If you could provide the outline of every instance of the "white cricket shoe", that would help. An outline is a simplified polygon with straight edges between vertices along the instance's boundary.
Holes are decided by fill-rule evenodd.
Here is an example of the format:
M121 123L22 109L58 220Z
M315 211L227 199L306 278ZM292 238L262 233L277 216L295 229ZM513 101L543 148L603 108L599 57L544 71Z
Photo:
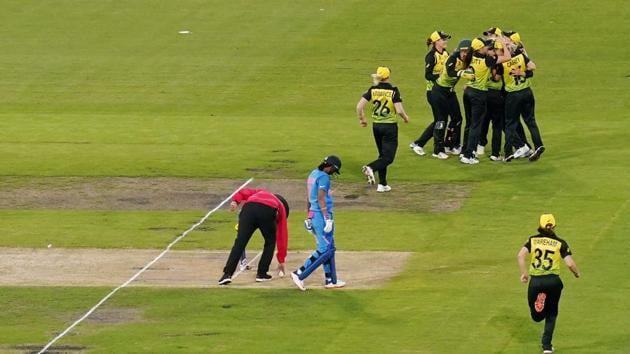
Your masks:
M450 154L454 155L458 155L461 154L462 148L460 147L455 147L457 148L452 148L450 152Z
M554 347L551 347L551 349L543 349L543 354L550 354L554 353L555 349Z
M363 174L366 176L368 184L372 184L371 185L375 184L375 177L372 168L368 166L363 166L362 169Z
M336 283L326 283L324 287L327 289L332 289L341 288L345 286L347 284L343 281L338 279Z
M460 162L464 164L474 165L479 163L479 160L473 157L471 158L466 158L465 156L461 156L459 159Z
M392 188L388 185L386 185L378 184L376 191L379 192L387 192L391 191Z
M412 149L417 146L418 146L415 142L411 142L409 145L410 148Z
M503 158L500 156L490 155L490 160L495 161L503 161Z
M294 271L295 272L291 272L291 277L296 286L301 290L305 292L306 288L302 280L300 280L298 274Z
M422 147L416 145L416 146L412 148L413 152L420 156L424 156L426 153Z
M525 156L529 153L530 149L527 145L523 145L523 146L515 151L514 156L515 159L518 159Z
M444 152L440 152L437 154L432 154L432 157L438 158L439 159L444 160L448 159L449 156L445 153Z
M477 156L481 156L485 154L485 146L479 145L477 145L476 154Z

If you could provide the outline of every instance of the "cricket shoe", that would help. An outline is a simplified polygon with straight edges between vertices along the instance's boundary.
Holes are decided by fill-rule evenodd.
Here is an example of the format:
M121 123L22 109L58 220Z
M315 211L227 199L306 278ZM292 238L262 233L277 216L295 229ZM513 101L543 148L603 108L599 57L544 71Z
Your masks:
M528 158L530 162L534 162L537 161L544 152L545 151L545 147L543 146L541 146L535 149L535 150Z
M258 274L256 277L256 282L261 282L270 281L272 278L272 276L268 274Z
M432 154L432 157L442 160L444 160L448 159L449 156L444 152L440 152L436 154Z
M411 143L410 146L413 152L420 156L424 156L426 153L422 147L414 143Z
M501 156L491 155L489 156L490 160L495 161L503 161L503 158Z
M543 354L553 354L555 350L556 349L552 346L550 347L543 347Z
M481 156L485 154L485 146L479 145L477 145L476 151L476 155L479 156Z
M522 147L518 149L512 154L505 158L505 162L510 162L515 159L518 159L527 155L531 150L527 145L523 145Z
M347 284L343 281L338 279L336 283L331 283L333 282L326 283L324 287L327 289L335 289L344 287Z
M392 190L392 188L388 185L386 185L378 184L376 191L379 192L388 192Z
M219 285L226 285L231 283L232 282L231 277L230 275L224 274L220 279L218 282Z
M247 264L249 263L247 259L248 258L243 258L245 259L240 260L239 264L239 268L241 272L246 271L244 270L249 270L252 268Z
M523 145L521 148L517 149L513 155L514 155L514 158L518 159L525 156L529 153L531 149L526 145Z
M546 297L546 294L544 293L539 293L535 302L534 307L537 313L538 312L539 313L543 311L544 309Z
M461 156L459 159L460 162L464 164L474 165L475 164L479 164L479 160L473 157L469 158L465 157L466 156Z
M306 289L306 288L302 280L299 279L299 276L295 271L291 273L291 277L294 283L300 290L305 291Z
M452 155L459 155L461 153L462 149L461 147L456 147L449 150L451 151L449 153Z
M371 167L367 166L363 166L362 169L363 174L366 176L368 184L372 184L371 185L375 184L375 178L374 173Z

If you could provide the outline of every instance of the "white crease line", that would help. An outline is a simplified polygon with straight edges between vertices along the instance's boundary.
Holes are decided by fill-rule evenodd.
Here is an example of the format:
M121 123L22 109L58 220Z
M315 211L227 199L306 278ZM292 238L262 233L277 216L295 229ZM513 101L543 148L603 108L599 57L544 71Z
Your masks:
M262 255L262 251L256 255L252 260L248 262L247 266L249 267L250 265L254 263L254 261ZM243 272L244 271L239 269L232 277L231 279L234 280L237 276Z
M103 298L85 314L48 343L37 353L40 354L45 353L53 344L64 336L96 310L101 305L105 302L119 290L127 286L162 257L178 242L197 227L206 221L208 217L230 200L238 192L254 180L251 177L218 205L207 213L205 215L202 219L185 231L168 245L164 251L145 266L124 283L113 290Z

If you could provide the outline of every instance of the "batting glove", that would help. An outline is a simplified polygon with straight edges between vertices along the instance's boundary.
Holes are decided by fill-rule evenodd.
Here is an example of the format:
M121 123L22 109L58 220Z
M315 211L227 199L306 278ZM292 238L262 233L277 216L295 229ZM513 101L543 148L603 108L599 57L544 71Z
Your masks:
M304 226L307 231L311 233L313 232L312 220L309 218L308 218L304 220Z
M327 219L325 222L324 232L329 233L333 230L333 220L331 219Z

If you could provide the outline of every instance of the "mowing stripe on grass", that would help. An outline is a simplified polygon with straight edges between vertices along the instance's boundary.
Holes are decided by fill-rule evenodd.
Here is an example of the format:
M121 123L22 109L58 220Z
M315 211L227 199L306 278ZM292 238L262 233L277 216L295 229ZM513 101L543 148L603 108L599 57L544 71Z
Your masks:
M80 323L84 320L118 291L128 285L160 259L178 242L197 227L206 221L208 217L230 200L238 192L254 180L250 178L213 209L207 212L204 217L190 227L168 245L165 250L156 257L135 274L131 278L121 285L114 289L104 297L85 314L48 343L37 353L39 354L46 352L53 344L64 336Z

